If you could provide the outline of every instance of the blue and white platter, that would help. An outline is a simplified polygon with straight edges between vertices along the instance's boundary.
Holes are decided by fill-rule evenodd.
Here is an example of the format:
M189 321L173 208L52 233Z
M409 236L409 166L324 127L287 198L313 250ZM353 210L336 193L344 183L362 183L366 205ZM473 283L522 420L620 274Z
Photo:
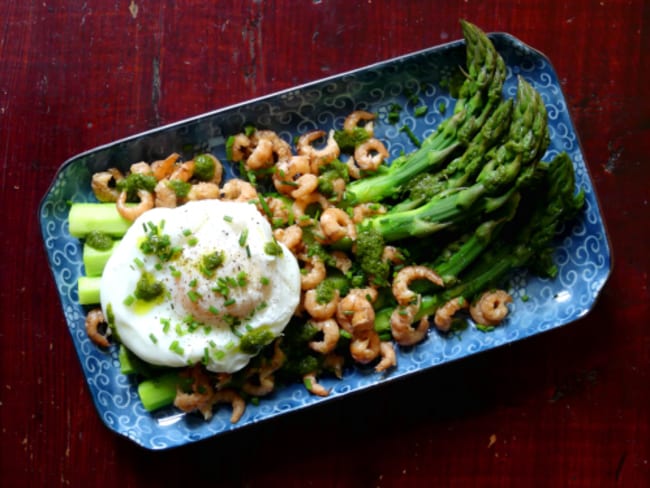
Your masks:
M116 346L101 351L87 337L84 324L86 311L77 301L77 279L83 274L82 249L79 241L68 234L69 202L95 201L89 185L92 173L114 166L126 168L133 162L158 160L175 151L189 159L199 152L212 151L226 166L225 139L248 124L277 131L287 142L306 131L342 127L343 120L351 111L361 109L376 113L375 134L386 143L392 157L416 149L406 132L399 129L405 124L422 140L453 110L454 102L445 83L465 61L464 41L458 41L400 57L199 116L120 140L74 156L62 165L42 201L38 214L43 240L67 325L97 412L108 428L148 449L158 450L184 445L332 400L419 372L557 328L581 318L591 310L609 276L611 268L610 247L598 203L579 142L554 68L545 56L508 34L497 33L489 35L508 67L504 95L515 98L517 75L526 78L541 94L547 106L551 140L545 161L565 150L575 163L576 185L586 191L585 211L558 238L555 258L559 268L558 276L552 280L519 274L509 280L514 301L505 324L488 333L470 327L462 332L462 340L446 337L431 331L427 339L414 347L397 349L397 367L384 374L375 373L371 368L347 371L342 380L322 378L321 383L332 391L327 398L309 394L302 384L287 386L255 405L249 404L239 423L231 424L229 406L219 407L210 421L169 408L150 414L141 406L134 381L120 373ZM415 115L408 99L413 94L430 108L423 118ZM398 124L391 124L387 118L393 103L404 107ZM226 167L228 178L236 174L235 168Z

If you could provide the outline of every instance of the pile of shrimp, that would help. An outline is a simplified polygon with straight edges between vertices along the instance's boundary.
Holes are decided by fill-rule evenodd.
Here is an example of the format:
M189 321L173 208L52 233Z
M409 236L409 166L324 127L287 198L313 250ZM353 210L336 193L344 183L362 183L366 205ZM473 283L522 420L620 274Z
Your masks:
M260 129L232 136L229 159L243 168L245 173L266 177L274 192L259 193L255 185L241 178L231 179L222 185L223 168L220 161L212 155L216 168L213 180L206 182L193 179L194 161L181 162L177 153L151 164L140 162L131 166L130 171L153 175L158 183L153 192L140 191L138 205L126 205L126 195L115 191L113 182L123 177L115 168L93 175L93 189L100 200L115 201L120 214L131 220L150 208L157 206L173 207L187 201L206 198L251 202L273 226L274 237L294 254L301 266L301 301L295 314L318 331L317 338L307 344L313 353L322 355L322 364L340 378L346 361L338 346L341 336L349 338L349 356L355 363L374 367L375 372L385 372L397 366L396 346L408 347L423 341L431 325L444 332L451 330L454 315L466 308L477 323L493 326L505 319L511 297L503 290L485 292L472 306L461 297L450 300L436 311L435 316L416 319L421 306L421 296L409 287L416 280L427 280L440 287L444 286L442 278L430 267L407 264L397 247L385 246L382 258L391 266L392 283L388 284L397 305L390 318L391 339L382 338L375 329L375 303L379 293L378 287L371 284L349 290L343 297L337 289L326 303L318 299L317 288L332 269L344 274L352 268L357 225L369 216L385 213L387 208L377 204L362 204L346 210L337 206L343 199L347 182L373 174L390 157L387 148L374 134L374 114L364 111L354 111L344 120L343 131L352 132L362 127L368 137L345 155L335 140L335 131L314 130L299 136L294 147L273 131ZM229 387L229 375L220 375L216 385L196 366L187 373L194 381L192 391L179 391L174 404L183 411L198 411L210 419L213 405L222 402L231 403L233 408L232 422L236 422L244 412L244 397L262 397L275 391L275 373L286 359L280 346L281 338L275 341L272 358L265 357L244 371L245 382L239 391ZM347 174L333 180L331 193L326 195L319 191L319 176L335 161L344 162ZM303 375L304 386L313 394L326 397L330 392L318 382L317 370ZM167 183L175 179L191 183L191 188L185 199L179 199ZM328 264L320 254L310 252L307 234L329 252ZM335 244L345 239L353 244L349 251L344 251Z

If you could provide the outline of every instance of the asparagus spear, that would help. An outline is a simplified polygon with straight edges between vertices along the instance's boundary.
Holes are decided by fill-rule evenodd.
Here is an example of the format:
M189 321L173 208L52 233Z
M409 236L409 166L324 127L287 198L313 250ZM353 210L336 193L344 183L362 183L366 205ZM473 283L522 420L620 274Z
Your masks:
M396 195L407 182L420 173L438 169L458 148L466 146L484 123L501 99L501 94L506 72L505 63L487 36L476 26L467 22L462 22L463 33L467 44L467 77L462 86L452 116L441 123L435 132L425 139L418 150L403 158L399 158L377 175L352 182L346 189L346 201L350 204L380 201L388 197Z
M494 211L507 202L509 198L533 177L537 161L545 151L548 143L548 133L545 106L538 92L522 78L518 79L517 98L507 140L491 152L486 163L481 170L474 184L465 188L453 189L443 192L417 208L403 211L393 212L367 219L361 225L376 232L386 241L393 241L409 237L416 237L431 234L454 224L482 214Z

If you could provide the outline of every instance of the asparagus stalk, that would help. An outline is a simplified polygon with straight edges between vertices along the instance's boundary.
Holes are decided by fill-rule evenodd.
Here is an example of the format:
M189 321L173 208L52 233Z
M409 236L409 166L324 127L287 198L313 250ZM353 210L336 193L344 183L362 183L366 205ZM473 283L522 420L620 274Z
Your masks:
M69 231L71 236L81 239L85 238L88 234L94 230L101 230L105 233L115 237L120 237L124 235L133 222L122 217L117 210L115 203L73 203L70 208L68 219Z
M538 159L544 152L548 143L548 133L545 107L539 93L527 82L519 77L517 98L507 140L494 150L480 172L474 184L465 188L452 189L437 196L417 208L399 212L391 212L365 220L361 225L377 232L388 242L410 237L417 237L432 234L451 225L485 213L492 212L507 202L512 194L527 183L533 177Z
M425 139L419 149L407 156L394 161L390 166L374 176L354 181L346 188L346 200L349 205L366 202L377 202L397 194L413 177L424 172L437 170L458 148L466 146L482 126L501 99L501 94L506 71L504 62L487 36L477 27L467 22L462 22L462 27L467 46L467 77L461 88L452 116L441 123L435 132Z

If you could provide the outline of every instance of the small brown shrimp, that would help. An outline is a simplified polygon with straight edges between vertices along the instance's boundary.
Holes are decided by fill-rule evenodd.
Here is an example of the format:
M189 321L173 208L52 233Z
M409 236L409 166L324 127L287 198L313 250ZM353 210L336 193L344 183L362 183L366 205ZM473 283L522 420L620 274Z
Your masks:
M420 307L420 298L418 294L417 302L404 306L398 306L393 312L390 319L392 336L398 344L405 346L409 346L417 343L424 339L429 329L429 321L427 317L423 317L415 327L411 326Z
M423 279L428 280L437 285L443 287L444 283L441 277L434 271L428 267L419 265L420 266L410 266L402 268L397 274L392 283L392 290L393 294L400 305L406 305L413 301L418 295L409 288L410 283L415 280Z
M315 351L324 354L332 352L335 348L338 342L340 335L340 331L339 326L334 319L329 318L325 320L311 321L310 323L323 334L323 339L318 341L309 341L308 346Z
M357 288L349 291L347 295L340 300L337 308L336 317L340 326L352 335L367 331L373 328L375 319L375 312L372 303L377 297L377 291L373 288Z
M152 174L152 170L151 166L147 163L143 161L141 161L131 165L129 169L130 173L135 174L139 174L150 175Z
M255 188L252 184L244 180L235 178L225 183L221 190L220 195L223 200L242 202L249 202L258 198L257 190Z
M449 331L452 325L454 315L460 310L468 307L467 301L462 297L457 297L450 300L436 310L434 317L434 323L439 331L445 332Z
M353 214L352 219L355 224L361 223L365 218L377 215L386 214L386 208L382 205L375 203L363 203L353 207Z
M166 178L162 178L156 185L154 189L154 197L155 195L154 206L156 207L175 208L178 204L178 197L176 193L173 189L169 184L169 180Z
M290 195L298 186L297 180L303 175L313 173L308 156L293 156L288 159L279 161L275 166L272 178L276 190L285 195Z
M232 161L236 162L240 162L245 160L250 153L251 140L247 135L243 133L239 133L234 136L232 141L231 152L231 157Z
M312 205L319 205L323 211L331 207L333 205L323 195L317 192L313 192L305 197L295 200L292 205L293 212L296 222L301 226L311 225L313 221L307 214L307 209Z
M216 183L210 182L199 182L193 185L192 185L187 195L187 200L190 201L210 199L219 199L221 192L219 187Z
M258 130L252 135L251 142L255 145L257 145L263 141L271 142L271 157L270 162L265 162L263 167L268 167L273 164L274 160L281 161L285 161L290 159L292 155L290 145L275 132L270 130Z
M281 347L281 339L274 341L274 349L273 356L269 359L264 358L264 362L261 367L252 369L249 377L242 388L245 393L255 396L262 396L270 394L275 389L275 382L274 373L285 363L286 356ZM252 380L253 375L257 375L257 381Z
M230 420L233 424L238 422L244 414L246 405L244 399L233 389L225 389L215 392L212 396L213 403L230 403L232 407L232 414Z
M85 327L87 335L93 343L101 347L109 347L109 342L107 336L110 332L109 328L106 329L106 336L99 331L99 326L106 323L104 315L100 308L96 308L89 311L85 320Z
M202 414L205 420L209 420L212 416L212 410L214 403L213 397L215 392L207 375L201 370L200 366L195 366L190 369L185 371L182 375L193 380L190 387L191 391L187 392L177 387L176 395L174 399L174 406L185 412L190 412L197 410Z
M358 179L362 178L361 171L354 158L354 156L350 156L345 163L347 167L349 176L354 179Z
M176 166L174 170L171 174L169 178L171 180L180 180L186 182L190 180L194 174L195 164L193 160L191 160L182 163Z
M360 333L354 334L350 344L350 354L355 361L362 364L370 363L378 357L380 353L381 342L379 336L373 329Z
M270 220L272 225L277 222L281 224L280 225L288 223L292 216L291 208L289 204L280 198L274 197L267 197L266 201L268 209L271 215L266 215Z
M277 241L283 244L294 254L299 253L302 249L304 244L302 240L303 234L302 228L295 224L294 224L285 228L278 228L273 231L273 235Z
M380 345L380 352L381 358L375 367L375 372L382 372L388 369L397 365L397 361L394 347L392 342L388 341L382 341Z
M389 152L381 141L375 138L370 138L356 147L354 153L354 160L359 168L364 171L375 171L389 156Z
M356 231L356 227L350 216L342 209L336 207L332 207L324 210L320 218L320 227L326 239L330 242L336 242L345 237L348 237L355 241L357 235Z
M91 180L91 187L93 192L99 201L104 202L116 202L119 196L119 191L116 189L114 184L124 178L120 171L115 168L111 168L105 171L94 173Z
M336 312L340 298L340 294L339 290L335 290L332 299L325 303L320 303L317 299L317 293L315 289L310 289L305 292L303 299L303 305L306 312L313 318L320 321L326 320L332 318Z
M308 156L312 164L313 171L322 165L328 164L340 155L340 149L334 137L334 130L330 130L328 134L327 141L324 147L318 149L313 146L314 142L324 137L327 132L320 130L316 130L302 135L299 139L297 145L298 154Z
M303 382L308 391L313 394L324 397L329 395L329 391L324 387L318 383L315 373L309 373L304 375L303 376Z
M156 180L159 181L170 176L174 170L174 166L180 157L180 155L176 153L173 153L164 159L155 161L151 164L151 170Z
M268 139L260 139L248 158L246 159L245 166L249 169L256 170L269 167L274 164L273 147L272 141Z
M504 290L485 291L479 298L479 299L470 306L470 315L475 322L482 325L495 326L500 324L509 312L507 304L512 302L512 297Z
M129 206L126 201L127 195L126 191L121 192L116 203L116 207L121 216L127 220L134 221L138 217L148 210L154 207L154 197L152 193L140 188L137 192L138 197L140 201L136 206Z
M318 187L318 176L310 173L301 175L296 181L296 187L290 194L292 198L297 199L303 198L317 191Z
M366 122L363 127L366 131L371 137L374 135L374 129L373 122L376 117L376 115L367 111L357 110L352 112L348 115L344 121L343 126L344 131L349 132L353 132L359 125L362 120Z
M321 281L326 278L326 268L322 259L315 255L310 257L306 254L302 253L297 256L301 262L305 263L303 268L306 272L301 275L301 290L308 290L316 288Z

